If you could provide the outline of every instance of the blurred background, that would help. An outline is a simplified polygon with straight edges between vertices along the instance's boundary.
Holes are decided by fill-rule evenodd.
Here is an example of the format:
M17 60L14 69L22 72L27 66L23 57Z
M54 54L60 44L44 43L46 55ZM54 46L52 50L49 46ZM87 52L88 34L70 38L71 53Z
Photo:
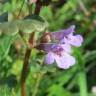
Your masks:
M57 31L62 29L67 28L71 25L76 25L76 34L80 34L84 37L84 41L83 45L79 48L73 48L73 54L76 58L77 59L77 63L69 69L67 70L62 70L56 67L52 66L47 66L47 70L46 74L43 75L38 89L36 90L38 91L37 96L96 96L96 0L52 0L52 2L47 6L42 7L40 14L40 16L44 17L48 22L49 24L49 30L52 31ZM0 40L0 44L4 46L1 48L0 46L0 59L4 57L4 59L0 60L0 91L0 95L5 96L20 96L20 79L23 62L24 55L25 49L23 45L22 46L22 41L18 39L16 39L12 45L8 45L8 42L12 42L8 39L4 39L2 43ZM11 20L15 20L21 9L21 12L19 18L23 18L28 15L28 9L26 3L22 6L23 0L0 0L0 22L3 22L3 20L7 21L8 19ZM37 73L39 72L39 68L40 68L39 64L32 64L34 63L38 63L42 54L37 52L35 49L32 52L32 58L30 61L30 71L26 81L26 84L27 96L31 96L34 91L34 87L36 83L36 80L38 77ZM32 10L34 10L34 3L32 6Z

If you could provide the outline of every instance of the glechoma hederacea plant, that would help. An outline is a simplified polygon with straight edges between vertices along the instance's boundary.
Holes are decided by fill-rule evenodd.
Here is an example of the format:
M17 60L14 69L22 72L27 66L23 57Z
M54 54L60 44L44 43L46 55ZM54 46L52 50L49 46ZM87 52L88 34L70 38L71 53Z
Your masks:
M76 63L76 61L74 57L70 55L71 53L71 47L73 46L77 47L81 46L81 45L83 41L83 39L81 35L73 35L75 27L73 24L72 26L67 29L58 31L59 32L54 32L46 33L44 37L41 38L45 39L43 38L48 38L48 42L49 41L51 41L47 43L45 42L40 42L40 45L38 46L38 50L40 46L41 51L42 50L44 50L47 54L45 57L45 61L44 59L45 64L50 64L54 63L54 59L56 62L58 67L63 69L67 69L68 68ZM55 43L53 42L52 43L52 39L54 42L56 39L56 42ZM54 38L55 40L53 40ZM50 40L49 39L50 37Z
M28 71L29 59L32 59L30 58L31 50L34 48L39 51L42 51L46 54L43 57L43 64L45 64L44 66L52 64L55 62L56 62L57 66L62 69L67 69L76 64L76 60L74 56L72 56L72 48L75 47L80 47L82 45L83 41L83 37L80 35L74 35L75 29L75 25L71 25L69 28L54 32L49 32L48 29L48 25L47 21L42 18L43 17L38 16L42 6L46 5L51 4L47 1L48 4L44 3L46 2L41 2L41 0L26 0L26 4L27 2L29 6L34 3L36 3L35 11L33 15L31 12L28 16L27 15L24 19L0 23L0 35L4 35L8 36L12 38L18 34L19 35L22 37L25 43L27 48L26 49L24 61L24 65L22 70L21 79L21 88L22 96L26 96L25 89L25 82L27 75ZM26 36L27 40L26 39L24 40L23 36ZM27 36L25 35L26 33L27 35ZM35 92L34 94L36 94Z

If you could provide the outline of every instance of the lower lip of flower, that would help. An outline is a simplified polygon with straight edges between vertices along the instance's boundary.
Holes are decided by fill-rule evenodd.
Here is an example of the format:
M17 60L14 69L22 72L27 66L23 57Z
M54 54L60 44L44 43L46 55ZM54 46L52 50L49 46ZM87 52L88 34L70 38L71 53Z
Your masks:
M64 37L68 40L70 40L72 39L67 36Z
M60 58L62 56L62 52L60 51L54 51L54 54L58 55Z

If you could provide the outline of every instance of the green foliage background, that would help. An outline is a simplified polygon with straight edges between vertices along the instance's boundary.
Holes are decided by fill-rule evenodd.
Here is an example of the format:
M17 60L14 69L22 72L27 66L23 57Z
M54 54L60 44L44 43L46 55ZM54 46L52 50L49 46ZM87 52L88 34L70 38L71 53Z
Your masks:
M84 42L82 46L82 47L74 49L73 50L73 55L76 57L77 61L76 65L75 65L71 68L67 70L62 70L58 68L54 65L50 66L45 66L42 71L44 74L42 75L42 79L40 82L39 90L37 88L38 94L37 96L96 96L96 90L94 94L91 89L95 86L96 86L96 38L96 0L63 0L67 2L60 3L59 0L53 0L53 2L48 6L46 6L41 9L40 16L44 18L49 24L49 30L51 31L55 31L60 30L66 28L71 25L74 24L76 25L76 34L82 34L84 38ZM14 36L9 36L5 34L4 36L0 35L0 96L20 96L20 79L23 62L25 50L26 46L25 46L23 41L18 35ZM42 67L37 63L42 61L41 60L42 54L41 54L34 49L31 54L30 65L30 70L26 83L27 96L32 96L32 92L33 94L35 90L36 81L38 77L38 73L40 73L40 68ZM6 19L8 16L8 21L16 20L20 10L22 6L23 0L0 0L0 21L3 25L3 20L7 21ZM19 18L23 18L28 15L28 8L26 4L24 4ZM32 8L34 11L34 5L33 3Z

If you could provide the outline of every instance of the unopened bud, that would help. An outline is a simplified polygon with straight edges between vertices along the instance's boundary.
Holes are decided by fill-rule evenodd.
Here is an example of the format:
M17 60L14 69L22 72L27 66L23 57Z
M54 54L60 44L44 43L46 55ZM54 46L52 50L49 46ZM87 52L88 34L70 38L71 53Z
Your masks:
M47 43L51 41L51 37L49 32L46 32L46 34L45 32L41 38L41 42L39 43Z

